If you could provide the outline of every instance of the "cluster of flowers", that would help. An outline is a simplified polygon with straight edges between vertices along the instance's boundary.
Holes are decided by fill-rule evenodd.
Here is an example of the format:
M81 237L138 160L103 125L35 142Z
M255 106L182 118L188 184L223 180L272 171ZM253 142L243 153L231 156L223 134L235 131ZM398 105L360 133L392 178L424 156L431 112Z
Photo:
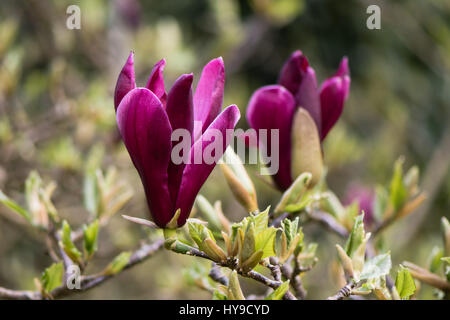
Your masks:
M240 113L237 105L230 105L222 111L225 77L225 70L222 58L213 59L203 69L195 93L192 88L193 74L183 74L177 79L167 94L162 73L166 63L164 59L155 64L145 87L136 87L134 70L133 53L131 53L118 78L114 98L117 123L122 139L139 174L143 184L149 208L155 223L164 229L176 217L176 226L180 227L185 224L200 189L217 163L200 163L193 161L177 163L171 159L171 151L174 145L171 135L177 129L185 129L191 134L190 151L186 158L194 157L194 150L205 150L213 141L214 131L225 132L235 127L240 117ZM281 69L278 84L265 86L255 91L250 100L247 109L247 122L257 133L259 129L279 130L279 170L272 177L279 190L286 190L298 175L306 171L311 172L316 180L320 178L322 167L322 142L341 115L350 87L350 79L347 59L343 58L337 72L318 87L314 69L309 64L302 52L296 50ZM269 154L271 149L270 140L264 141L256 137L260 148L265 148ZM217 159L221 158L230 141L223 143L215 155Z

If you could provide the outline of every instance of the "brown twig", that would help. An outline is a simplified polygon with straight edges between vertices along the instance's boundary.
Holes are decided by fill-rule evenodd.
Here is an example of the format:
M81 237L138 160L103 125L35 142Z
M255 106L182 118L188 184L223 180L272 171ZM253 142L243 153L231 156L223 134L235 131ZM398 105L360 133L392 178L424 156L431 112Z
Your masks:
M269 263L267 266L271 272L272 274L272 275L276 281L281 281L281 277L282 275L279 263L277 258L275 257L270 257L269 259Z
M37 292L31 291L26 291L12 290L1 287L0 288L0 298L4 299L17 300L37 300L41 299L41 294Z
M277 289L283 282L281 281L273 280L253 270L248 271L244 271L236 267L237 263L236 259L229 259L226 261L220 263L215 261L206 254L198 249L184 244L184 247L189 247L189 250L182 253L175 251L174 252L198 257L209 260L215 262L220 266L230 268L228 269L236 270L238 274L244 277L250 278L267 286L273 289ZM291 300L296 300L295 296L293 296L288 290L284 296L284 299Z
M310 219L316 221L320 223L341 237L346 238L348 235L348 231L340 224L339 224L333 216L325 212L318 210L313 210L311 211L307 211L307 213Z
M216 282L221 284L225 286L228 286L229 282L228 278L224 275L222 273L220 270L220 266L213 262L212 265L212 266L209 272L209 277L215 281Z
M351 295L353 289L356 288L357 284L355 282L351 282L347 284L347 285L340 289L336 295L328 297L327 300L341 300Z
M419 280L443 291L450 294L450 282L443 278L429 271L410 262L405 261L403 264L406 268L407 267L413 277Z
M50 293L53 298L62 298L70 295L76 293L84 292L97 286L114 277L114 275L91 275L81 277L80 289L69 289L64 281L63 285L57 288ZM136 265L141 263L151 257L163 247L164 243L164 239L160 239L150 244L143 244L132 254L129 261L122 271L126 270ZM15 299L36 300L45 299L40 292L34 291L22 291L12 290L0 287L0 298L11 299Z
M300 266L296 260L295 264L293 269L288 261L280 267L281 272L285 278L290 279L290 283L294 291L297 298L302 300L306 298L307 293L303 285L300 275L303 271L304 272L311 270L312 266L304 267Z

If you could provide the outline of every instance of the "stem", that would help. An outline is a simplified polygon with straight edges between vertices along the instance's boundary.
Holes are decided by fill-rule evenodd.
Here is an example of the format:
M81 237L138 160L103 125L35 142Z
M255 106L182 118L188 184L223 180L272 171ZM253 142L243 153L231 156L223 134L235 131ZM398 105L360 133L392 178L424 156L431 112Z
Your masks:
M232 270L236 270L241 276L253 279L273 289L277 289L283 282L281 281L273 280L253 270L245 272L240 269L236 268L237 264L236 259L229 259L224 262L217 262L203 252L194 247L188 246L190 245L183 244L183 250L177 250L175 245L170 248L174 252L181 254L198 257L216 262L218 266L226 267ZM287 291L284 296L284 299L289 300L296 300L295 296L289 291Z
M215 281L216 282L221 284L225 286L228 286L229 282L228 278L224 275L222 274L220 270L220 266L215 263L212 263L212 266L209 272L209 277Z
M351 295L353 289L356 288L357 285L358 284L352 281L342 288L340 289L336 295L328 297L327 300L341 300Z
M65 282L59 287L54 290L50 293L53 298L62 298L77 293L86 291L93 288L114 277L114 275L106 276L98 275L81 276L81 288L78 290L72 290L68 289ZM149 244L144 244L133 253L128 263L121 272L143 262L152 256L162 248L165 241L161 239ZM0 287L0 298L12 299L39 300L46 299L40 292L34 291L24 291L12 290Z
M314 210L316 211L312 211L308 212L308 214L309 218L322 224L335 233L340 236L344 238L346 238L349 234L347 230L340 224L338 222L334 217L327 213L322 211L320 211Z
M163 231L164 237L166 240L176 238L176 231L177 229L168 228L164 228Z

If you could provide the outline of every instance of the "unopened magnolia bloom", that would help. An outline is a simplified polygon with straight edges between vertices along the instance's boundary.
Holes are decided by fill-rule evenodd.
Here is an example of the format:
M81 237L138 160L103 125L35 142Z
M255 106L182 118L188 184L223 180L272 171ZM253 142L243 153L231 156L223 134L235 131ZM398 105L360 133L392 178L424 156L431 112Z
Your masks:
M136 87L132 52L118 78L114 99L117 123L124 143L139 174L144 187L148 205L154 221L160 227L167 227L178 209L180 212L176 226L183 226L191 211L196 195L217 163L210 163L189 161L176 164L171 160L172 140L172 132L178 129L186 129L192 137L190 144L191 150L187 158L192 160L196 150L203 150L214 141L214 133L218 131L224 136L226 131L234 128L240 116L239 109L233 104L221 112L225 78L223 61L221 57L211 61L204 67L194 95L192 91L193 74L184 74L176 80L168 94L166 92L163 79L164 59L156 64L145 87ZM220 158L230 141L225 141L219 153L216 157ZM194 128L194 120L201 125Z
M278 188L284 190L288 188L296 177L303 172L307 171L313 174L313 183L319 179L322 172L322 158L321 143L339 118L343 110L344 102L349 94L350 80L347 58L343 58L335 75L324 81L320 88L318 87L314 69L310 67L308 61L301 51L294 51L281 70L279 77L278 84L265 86L255 91L250 100L247 110L247 119L250 126L258 132L261 129L279 129L279 172L272 176ZM270 155L271 145L259 145L267 150Z
M349 205L356 201L359 206L360 212L364 211L364 224L369 227L374 221L374 209L375 195L373 190L358 184L353 184L348 188L344 202L345 205Z

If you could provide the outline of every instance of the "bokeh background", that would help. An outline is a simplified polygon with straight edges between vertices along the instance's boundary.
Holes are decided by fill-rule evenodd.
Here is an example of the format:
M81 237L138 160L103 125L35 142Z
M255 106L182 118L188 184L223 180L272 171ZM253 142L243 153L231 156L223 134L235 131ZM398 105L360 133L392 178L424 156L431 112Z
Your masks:
M120 177L134 188L134 197L120 213L146 218L147 211L140 181L117 134L113 104L113 92L117 76L130 50L134 50L138 84L144 85L152 67L161 58L166 57L165 81L168 88L181 73L194 72L196 82L204 64L214 57L223 56L226 69L225 105L237 104L243 115L252 92L260 86L276 82L279 70L292 51L299 49L303 51L316 71L319 82L334 73L343 55L349 58L352 81L350 95L341 119L325 141L324 150L329 186L340 197L344 199L347 187L356 183L372 187L388 183L394 161L404 155L406 168L417 164L421 171L421 184L429 198L419 210L389 229L383 240L391 250L394 265L407 259L425 267L433 247L441 244L439 221L441 216L449 217L450 177L448 169L450 154L450 2L445 0L360 1L306 0L198 0L194 1L84 0L3 0L0 4L0 189L22 204L24 181L31 170L37 169L45 181L55 180L58 186L53 200L60 214L78 227L90 217L83 204L82 187L87 156L94 149L105 150L101 167L117 166ZM188 268L194 264L197 271L208 267L191 258L162 252L153 258L97 288L74 297L79 298L132 299L209 298L210 294L191 285ZM33 289L33 280L52 263L37 233L18 225L5 207L0 207L0 286L17 289ZM335 256L334 245L343 241L315 226L305 226L306 239L319 243L319 263L304 279L309 298L324 298L336 291L337 285L330 275ZM123 220L118 213L100 233L99 251L88 271L97 272L121 251L136 248L146 234L141 228ZM201 191L210 201L221 200L226 214L233 220L239 220L246 214L230 194L220 170L215 170ZM280 194L259 181L249 169L257 188L261 208L278 201ZM381 7L381 30L366 29L366 7L375 3ZM73 3L81 8L81 30L66 29L66 9ZM265 289L244 280L244 291L260 293ZM424 287L421 298L432 298L432 290ZM244 115L237 126L246 129L247 125Z

